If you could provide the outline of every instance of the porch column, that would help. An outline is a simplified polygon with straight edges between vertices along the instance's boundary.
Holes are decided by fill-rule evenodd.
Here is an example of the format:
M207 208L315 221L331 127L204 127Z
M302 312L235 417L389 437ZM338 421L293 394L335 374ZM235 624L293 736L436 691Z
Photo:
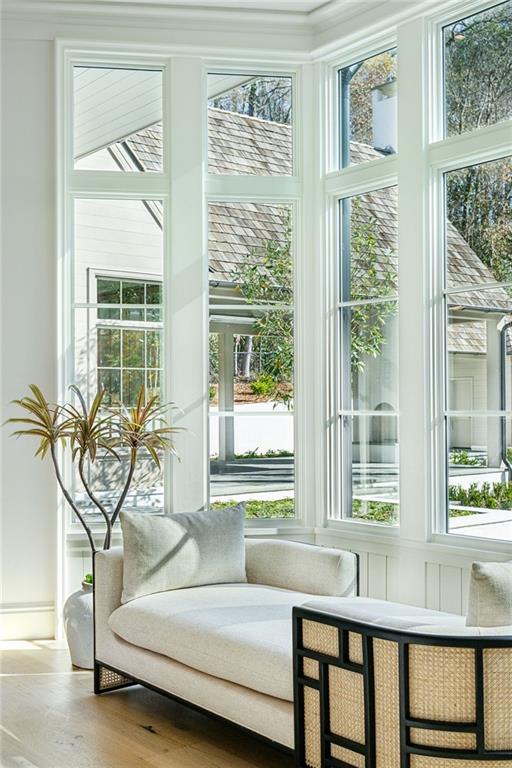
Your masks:
M487 347L486 370L487 409L491 411L498 411L500 407L500 389L501 385L500 374L500 334L497 327L496 319L486 321L486 335ZM489 417L487 425L487 439L488 467L501 467L501 426L499 417Z
M219 412L234 412L234 337L232 332L221 332L219 336ZM219 461L231 461L234 457L234 418L229 416L219 416Z

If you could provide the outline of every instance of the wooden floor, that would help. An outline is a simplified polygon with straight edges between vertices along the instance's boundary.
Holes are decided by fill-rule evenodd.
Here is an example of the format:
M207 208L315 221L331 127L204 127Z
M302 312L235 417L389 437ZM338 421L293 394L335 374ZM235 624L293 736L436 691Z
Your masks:
M72 669L67 650L52 641L0 643L1 681L1 768L292 768L294 759L250 737L139 686L99 696L92 694L92 673Z

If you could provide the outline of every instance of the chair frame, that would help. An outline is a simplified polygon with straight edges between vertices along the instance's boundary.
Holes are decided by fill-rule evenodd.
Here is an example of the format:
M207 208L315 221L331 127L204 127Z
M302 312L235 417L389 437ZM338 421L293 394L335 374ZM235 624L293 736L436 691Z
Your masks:
M512 636L467 637L425 634L383 628L376 625L351 620L318 611L298 607L293 610L294 683L296 764L300 768L306 768L304 688L308 687L320 691L320 753L321 768L354 768L347 763L332 756L331 744L346 748L363 756L365 768L376 768L376 737L374 663L373 640L377 638L394 642L398 645L399 677L400 768L409 768L412 755L479 761L512 761L512 748L502 751L486 750L485 743L484 650L504 648L512 649ZM450 722L412 718L410 712L409 669L409 650L413 644L425 646L441 646L455 648L469 648L475 651L475 722ZM338 667L363 675L365 733L365 743L354 742L330 731L328 666ZM452 749L444 747L422 746L411 742L411 728L476 734L476 749ZM314 621L337 628L339 656L331 656L305 648L303 640L303 620ZM362 640L363 664L357 663L349 659L349 632L360 633ZM306 676L303 671L303 659L318 661L318 679ZM438 768L444 768L442 759Z

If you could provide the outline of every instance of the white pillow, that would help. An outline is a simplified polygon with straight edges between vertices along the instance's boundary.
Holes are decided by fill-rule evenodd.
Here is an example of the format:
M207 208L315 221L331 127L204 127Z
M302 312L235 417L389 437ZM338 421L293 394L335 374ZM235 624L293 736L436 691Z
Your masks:
M128 512L120 513L124 549L123 568L123 589L121 602L125 603L138 597L158 592L208 584L246 582L244 534L244 505L236 507L189 513L179 513L165 516Z
M466 626L487 627L495 627L512 625L512 561L508 562L473 562L470 579L467 618L466 616Z

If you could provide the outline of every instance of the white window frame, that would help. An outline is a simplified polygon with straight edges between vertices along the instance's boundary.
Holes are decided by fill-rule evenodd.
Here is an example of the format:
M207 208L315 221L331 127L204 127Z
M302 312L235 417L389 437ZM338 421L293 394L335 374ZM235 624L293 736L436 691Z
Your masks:
M311 239L310 228L302 223L303 124L311 135L313 119L304 109L302 64L279 61L202 58L194 52L152 50L151 46L134 47L134 53L126 53L126 47L116 52L100 44L57 42L56 61L58 102L57 113L59 288L59 347L63 351L59 367L59 398L65 398L73 375L73 231L73 200L83 198L108 199L161 200L164 208L164 273L162 277L164 312L164 378L165 398L183 408L176 421L186 428L179 441L180 462L167 458L164 475L165 508L167 512L204 509L209 503L208 398L208 305L207 200L222 200L282 203L291 205L294 228L292 247L295 255L295 358L295 466L305 466L308 457L317 455L300 422L309 421L311 412L303 403L303 389L310 389L314 375L304 337L314 324L308 320L317 307L304 307L307 281L303 279L304 238ZM74 170L73 164L72 66L90 65L162 68L163 76L164 165L161 173ZM294 155L293 176L273 177L207 175L207 112L206 79L208 71L291 76L293 86L293 127ZM313 532L320 506L314 502L318 486L295 472L295 519L247 520L248 532L272 535L284 530L289 534ZM66 514L60 516L62 539L84 539L78 524L70 525ZM305 64L307 88L312 92L312 67ZM186 340L182 328L187 328Z
M276 533L281 529L290 533L295 530L302 532L315 521L310 508L305 500L306 492L305 474L301 469L305 464L304 452L307 439L299 424L305 417L303 386L305 363L303 332L305 301L299 292L305 290L303 273L298 262L304 263L301 231L302 227L302 216L303 118L305 114L302 69L297 66L283 66L283 62L242 61L236 62L211 59L205 62L206 78L209 73L232 75L242 75L288 77L292 80L292 175L268 176L224 174L206 174L206 194L207 204L224 202L253 203L289 206L291 210L292 232L291 250L293 257L294 295L294 409L294 518L248 519L245 526L249 529L260 529L267 533ZM205 164L208 165L208 138L206 130L204 148Z
M326 424L330 474L326 481L329 491L327 528L338 529L348 535L375 541L391 538L417 545L427 542L482 551L510 552L510 542L457 535L445 531L446 497L444 417L445 349L441 340L443 325L442 305L444 250L444 227L443 174L447 171L512 154L512 130L510 120L444 139L444 120L442 27L492 6L490 2L463 0L447 11L409 19L386 34L378 34L363 47L355 46L329 61L324 78L325 102L323 112L327 121L323 176L323 201L328 262L325 277L328 348ZM399 265L400 519L399 528L346 519L333 519L333 511L339 508L334 476L338 471L338 449L333 433L335 415L333 394L336 390L336 336L332 328L335 305L338 247L336 233L336 200L390 185L399 184ZM394 45L398 46L398 151L396 155L338 170L337 73L339 69L388 49Z

